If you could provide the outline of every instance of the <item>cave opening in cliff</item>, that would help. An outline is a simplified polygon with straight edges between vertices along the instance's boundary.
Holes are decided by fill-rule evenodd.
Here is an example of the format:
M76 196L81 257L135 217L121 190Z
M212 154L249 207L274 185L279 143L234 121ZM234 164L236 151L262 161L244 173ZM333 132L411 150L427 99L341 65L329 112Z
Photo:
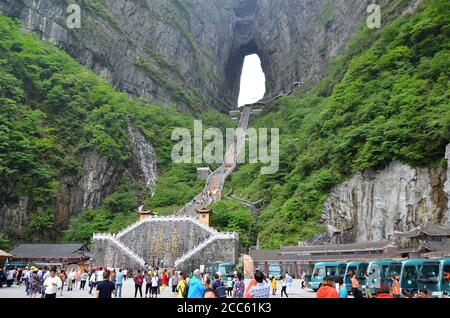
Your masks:
M239 107L257 102L263 98L265 94L266 90L266 79L264 71L263 72L261 61L258 54L250 54L245 57L240 80L240 86L238 104Z

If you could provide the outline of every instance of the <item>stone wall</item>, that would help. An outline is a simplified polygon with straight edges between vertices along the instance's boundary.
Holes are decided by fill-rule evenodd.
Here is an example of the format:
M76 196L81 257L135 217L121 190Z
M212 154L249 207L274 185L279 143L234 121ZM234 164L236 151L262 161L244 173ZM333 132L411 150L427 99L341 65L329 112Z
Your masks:
M155 218L150 221L143 223L133 230L117 238L123 243L149 263L156 259L163 260L165 264L173 264L175 260L183 255L210 237L211 233L191 221L165 220Z
M92 253L93 263L97 266L106 266L116 268L128 268L137 270L142 268L142 265L138 263L135 259L128 254L116 244L114 244L111 240L105 239L94 239L92 245Z
M194 255L178 265L177 268L178 269L185 272L190 272L209 262L223 262L235 264L238 262L239 238L236 236L228 238L218 238L203 248L198 252Z

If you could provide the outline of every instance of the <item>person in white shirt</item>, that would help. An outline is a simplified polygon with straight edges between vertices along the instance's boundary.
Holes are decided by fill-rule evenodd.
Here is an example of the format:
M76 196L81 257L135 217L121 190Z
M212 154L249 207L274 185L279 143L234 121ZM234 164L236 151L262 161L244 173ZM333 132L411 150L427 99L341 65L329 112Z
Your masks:
M61 288L62 284L62 283L61 279L57 276L56 275L56 270L51 268L49 277L44 281L43 287L45 290L45 298L56 298L56 295L59 288Z

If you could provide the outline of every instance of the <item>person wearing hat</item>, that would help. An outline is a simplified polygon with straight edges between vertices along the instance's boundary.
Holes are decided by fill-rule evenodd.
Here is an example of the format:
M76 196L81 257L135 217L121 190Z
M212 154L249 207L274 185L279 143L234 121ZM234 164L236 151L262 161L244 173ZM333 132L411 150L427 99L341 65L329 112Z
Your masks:
M206 289L202 282L202 280L201 273L199 269L196 269L193 274L193 277L189 280L188 287L188 297L186 298L203 298L203 293Z

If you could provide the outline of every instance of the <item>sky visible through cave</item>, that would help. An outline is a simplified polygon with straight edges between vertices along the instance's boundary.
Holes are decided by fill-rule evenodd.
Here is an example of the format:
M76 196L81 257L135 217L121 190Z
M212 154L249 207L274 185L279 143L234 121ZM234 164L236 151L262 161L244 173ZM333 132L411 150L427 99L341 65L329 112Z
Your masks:
M241 77L241 82L239 100L239 107L259 101L263 98L266 90L265 81L265 75L262 69L261 64L260 57L256 54L246 56Z

